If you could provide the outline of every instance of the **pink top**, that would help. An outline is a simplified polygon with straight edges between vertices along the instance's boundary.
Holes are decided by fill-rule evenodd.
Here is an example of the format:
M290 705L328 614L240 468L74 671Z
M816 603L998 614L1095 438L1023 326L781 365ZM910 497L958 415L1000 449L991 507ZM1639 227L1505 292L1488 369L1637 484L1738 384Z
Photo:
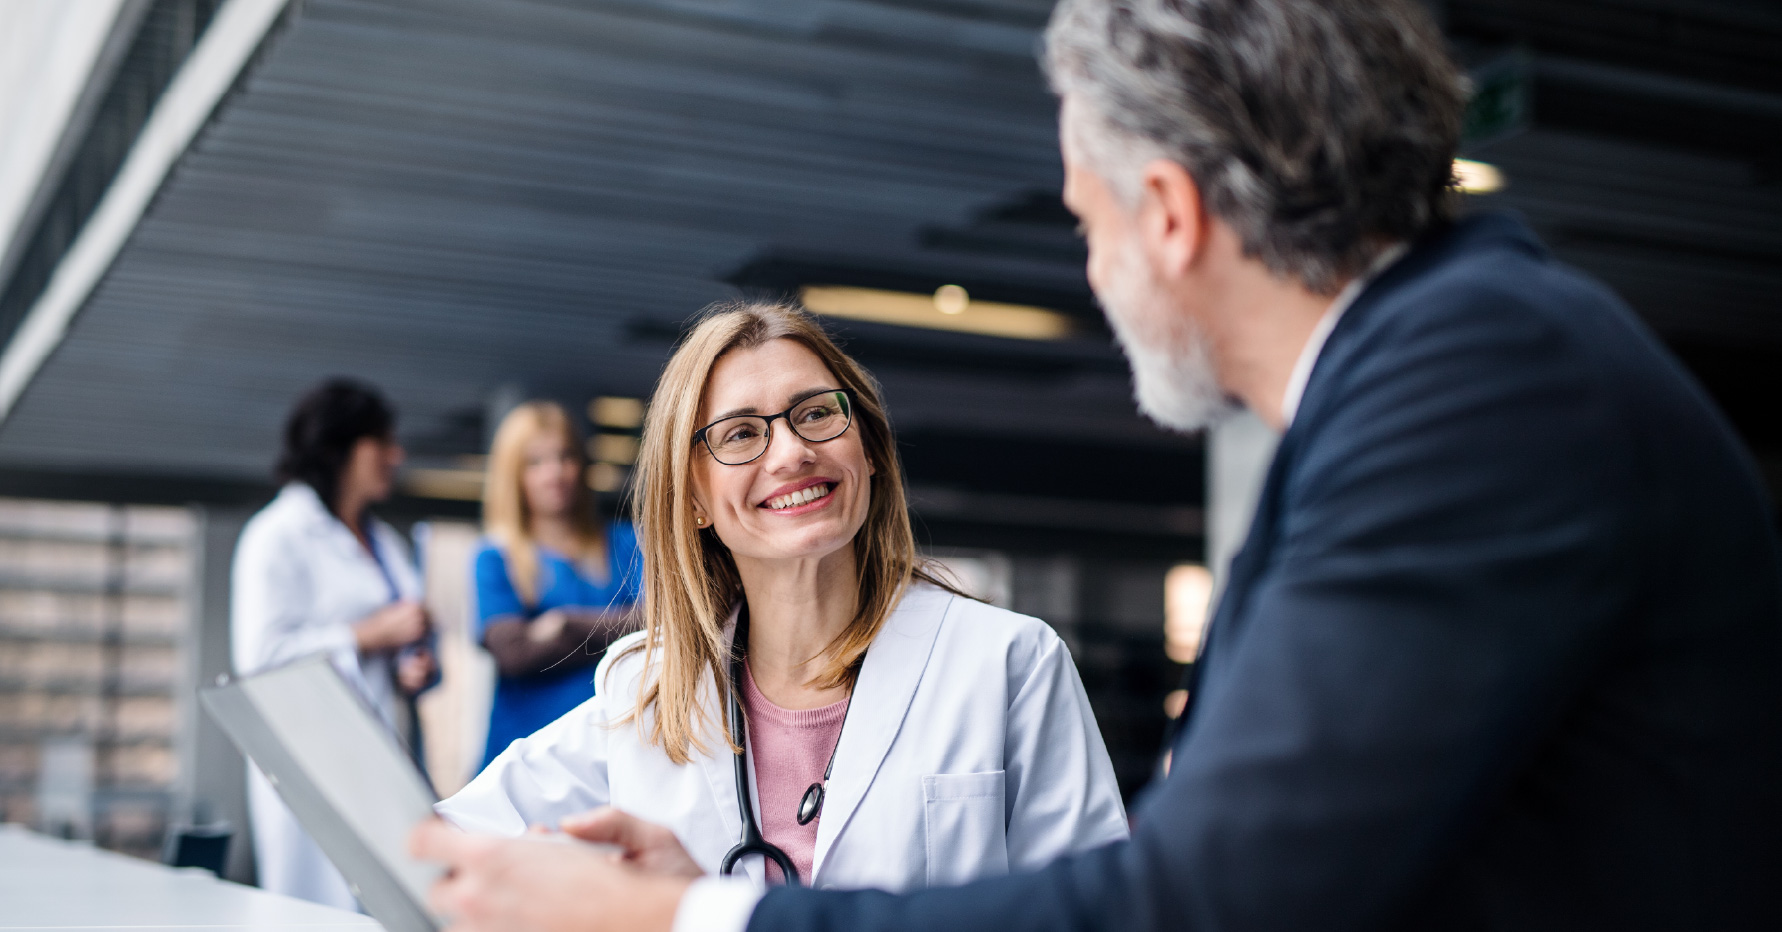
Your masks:
M802 826L795 819L801 802L810 784L822 781L824 771L842 729L847 700L814 709L789 711L770 702L759 690L746 663L744 667L743 699L747 717L748 741L755 768L757 795L757 816L764 839L784 850L808 885L811 878L815 844L821 816ZM784 882L780 869L769 860L766 875L772 883Z

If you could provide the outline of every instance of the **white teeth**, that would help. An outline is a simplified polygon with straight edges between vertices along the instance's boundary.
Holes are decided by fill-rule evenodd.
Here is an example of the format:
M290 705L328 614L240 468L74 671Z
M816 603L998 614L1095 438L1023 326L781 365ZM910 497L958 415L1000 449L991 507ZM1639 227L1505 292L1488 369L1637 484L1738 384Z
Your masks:
M770 500L766 503L769 510L780 510L801 505L825 496L832 490L833 486L829 484L820 484L811 487L783 495Z

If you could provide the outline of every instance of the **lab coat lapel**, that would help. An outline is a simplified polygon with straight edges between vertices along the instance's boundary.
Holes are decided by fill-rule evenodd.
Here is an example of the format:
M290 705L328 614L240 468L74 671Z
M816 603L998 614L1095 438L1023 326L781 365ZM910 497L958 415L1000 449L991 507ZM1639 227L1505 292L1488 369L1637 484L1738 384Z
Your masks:
M303 483L290 483L281 492L281 496L289 496L296 502L301 513L302 526L318 547L331 551L341 564L369 574L369 578L375 578L380 588L388 588L377 560L341 521L327 509L313 489ZM402 598L416 599L422 596L418 569L407 561L399 536L392 528L374 517L367 516L367 533L375 537L388 570Z
M827 856L847 827L882 766L905 721L939 631L954 597L942 589L913 582L868 650L854 689L853 698L835 754L835 763L819 823L813 861L812 882L822 875Z
M380 520L372 518L370 531L375 536L393 582L402 599L424 600L426 596L421 575L421 568L411 560L414 555L405 547L400 535L395 529ZM377 569L376 562L373 558L372 569ZM358 547L360 553L364 554L364 547Z
M340 520L330 512L313 489L302 483L291 483L280 495L290 495L299 505L302 516L301 521L305 532L319 548L326 548L342 566L368 566L373 572L377 572L375 563L359 542Z

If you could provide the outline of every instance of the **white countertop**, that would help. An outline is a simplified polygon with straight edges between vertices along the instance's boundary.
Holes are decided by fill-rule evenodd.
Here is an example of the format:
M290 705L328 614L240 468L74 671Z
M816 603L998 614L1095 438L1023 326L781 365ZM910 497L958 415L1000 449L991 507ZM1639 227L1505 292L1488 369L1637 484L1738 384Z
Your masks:
M0 930L94 928L226 932L230 930L313 930L317 932L381 932L382 927L369 917L274 894L219 879L202 869L176 869L98 849L87 844L61 841L27 831L18 825L0 825Z

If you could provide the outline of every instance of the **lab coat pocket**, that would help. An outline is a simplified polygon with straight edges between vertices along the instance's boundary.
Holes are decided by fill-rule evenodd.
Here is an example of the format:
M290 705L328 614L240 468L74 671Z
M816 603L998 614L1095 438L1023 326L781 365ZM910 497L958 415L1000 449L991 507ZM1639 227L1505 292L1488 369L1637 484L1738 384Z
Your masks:
M1008 873L1005 803L1005 772L1000 770L980 773L924 775L923 779L927 886L959 884L982 877Z

